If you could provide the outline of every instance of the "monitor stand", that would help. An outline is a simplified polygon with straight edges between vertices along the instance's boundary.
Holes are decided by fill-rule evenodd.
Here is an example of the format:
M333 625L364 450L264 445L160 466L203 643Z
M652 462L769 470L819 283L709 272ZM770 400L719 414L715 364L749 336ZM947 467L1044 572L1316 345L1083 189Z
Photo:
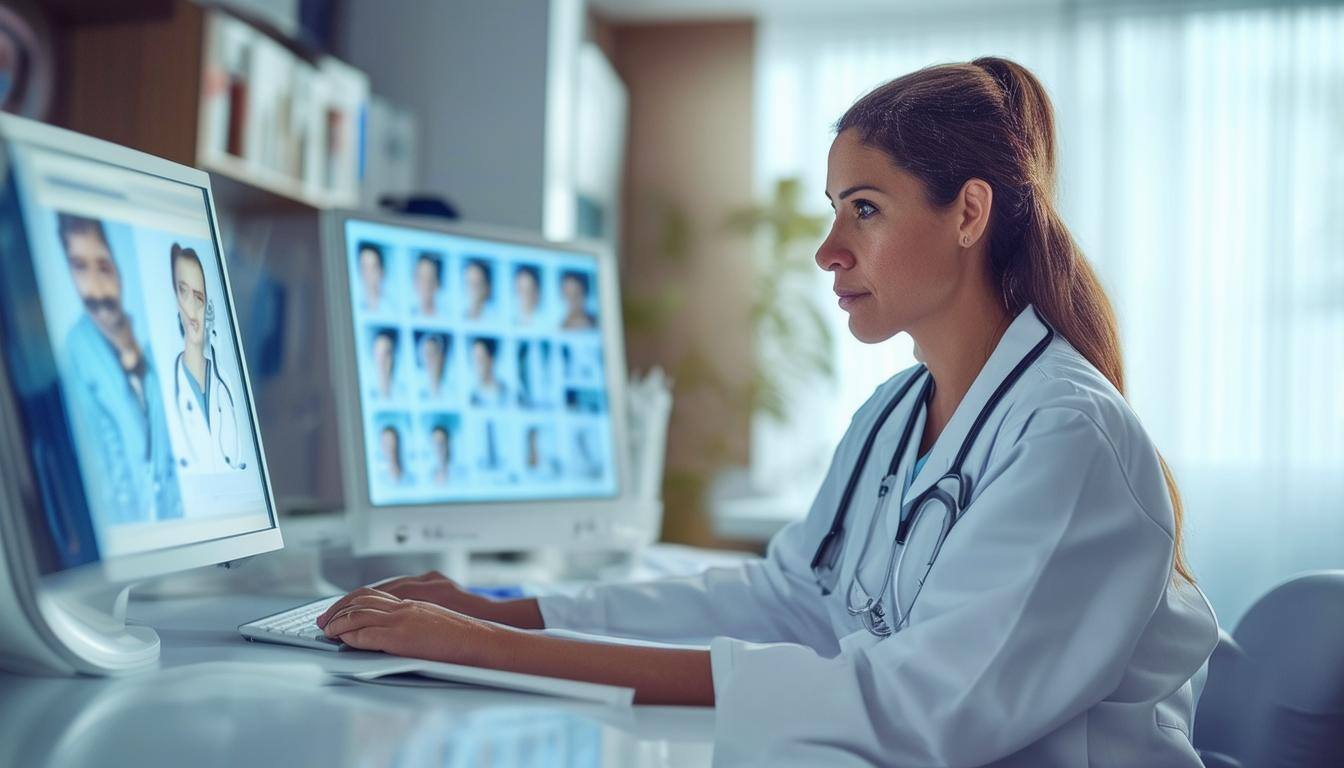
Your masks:
M133 673L155 665L159 659L160 641L156 632L150 627L126 624L126 613L129 594L134 584L83 590L57 588L40 592L37 601L38 607L49 629L69 654L76 671L99 675L117 675Z
M215 596L225 594L257 594L301 598L327 597L347 591L331 583L323 573L323 553L348 548L349 540L343 513L325 513L318 515L282 516L281 525L285 548L236 562L204 567L156 578L136 590L136 599L172 599Z
M272 595L305 598L320 598L344 593L348 590L335 585L324 575L323 554L349 553L350 539L344 511L303 514L283 513L280 521L285 545L283 549L252 558L240 564L234 576L240 589Z

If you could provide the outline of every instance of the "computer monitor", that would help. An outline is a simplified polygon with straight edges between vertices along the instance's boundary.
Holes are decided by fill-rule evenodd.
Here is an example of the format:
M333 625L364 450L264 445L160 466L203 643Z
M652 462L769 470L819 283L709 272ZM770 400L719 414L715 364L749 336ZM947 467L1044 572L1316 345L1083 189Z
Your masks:
M238 333L207 174L168 161L38 123L0 115L6 173L0 203L0 470L0 602L9 602L23 621L0 621L0 663L65 671L117 672L149 664L157 658L158 640L152 629L123 625L127 586L139 580L279 549L282 544Z
M551 243L519 234L362 213L335 212L324 223L332 364L345 478L345 498L355 552L373 553L608 548L632 547L651 539L628 497L624 359L615 259L597 245Z

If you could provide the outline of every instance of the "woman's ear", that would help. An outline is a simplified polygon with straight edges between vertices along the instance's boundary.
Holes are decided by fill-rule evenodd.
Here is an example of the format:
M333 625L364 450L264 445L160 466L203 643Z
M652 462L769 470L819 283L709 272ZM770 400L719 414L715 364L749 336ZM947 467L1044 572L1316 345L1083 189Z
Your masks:
M978 178L971 178L966 181L958 197L958 245L964 248L969 248L981 239L988 225L992 209L993 193L988 183Z

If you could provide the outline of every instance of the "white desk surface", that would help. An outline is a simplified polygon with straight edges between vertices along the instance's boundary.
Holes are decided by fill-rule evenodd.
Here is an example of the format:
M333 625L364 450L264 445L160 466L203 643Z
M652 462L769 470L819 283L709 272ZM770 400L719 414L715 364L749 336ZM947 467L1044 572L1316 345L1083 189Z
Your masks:
M238 624L299 604L302 600L269 596L228 595L206 599L131 601L130 621L155 626L162 641L160 668L121 679L21 677L0 673L0 766L124 766L150 768L157 766L338 767L347 766L572 766L576 768L709 765L712 757L713 709L670 707L613 708L530 695L435 684L431 687L348 682L330 677L308 661L328 653L246 642L235 630Z

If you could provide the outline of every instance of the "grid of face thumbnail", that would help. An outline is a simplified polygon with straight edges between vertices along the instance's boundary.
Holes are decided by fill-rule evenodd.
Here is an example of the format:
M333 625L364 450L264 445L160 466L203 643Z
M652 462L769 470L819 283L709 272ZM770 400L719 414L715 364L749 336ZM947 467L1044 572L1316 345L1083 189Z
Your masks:
M345 226L370 502L375 505L614 496L617 492L595 257L350 219Z

